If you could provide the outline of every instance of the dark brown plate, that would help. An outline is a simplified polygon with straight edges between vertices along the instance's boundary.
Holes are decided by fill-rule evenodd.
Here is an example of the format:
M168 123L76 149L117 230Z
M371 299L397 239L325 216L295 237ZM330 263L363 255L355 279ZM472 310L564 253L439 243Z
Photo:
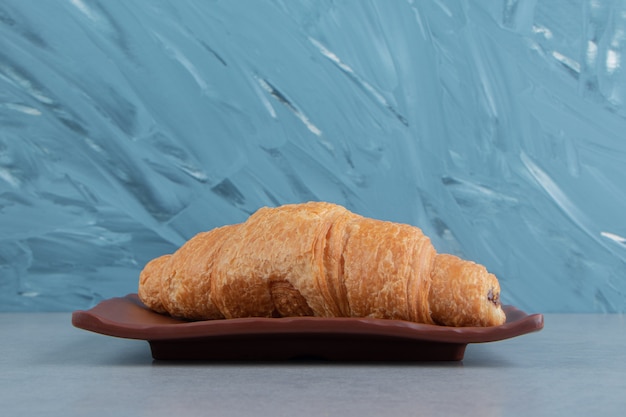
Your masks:
M508 320L505 324L493 327L466 327L460 328L421 324L403 321L366 318L329 318L307 317L272 318L245 318L189 322L153 312L142 304L135 293L121 298L114 298L103 301L88 311L75 311L72 316L72 323L75 327L115 337L145 340L149 342L153 359L218 360L284 360L308 358L357 361L368 360L400 361L462 360L468 343L494 342L541 330L543 326L543 314L529 315L512 306L503 306Z

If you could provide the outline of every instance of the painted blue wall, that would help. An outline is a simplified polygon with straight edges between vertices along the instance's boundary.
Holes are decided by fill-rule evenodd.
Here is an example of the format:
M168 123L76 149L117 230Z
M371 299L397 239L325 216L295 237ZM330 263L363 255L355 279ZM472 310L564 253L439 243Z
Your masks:
M138 272L149 259L172 251L198 231L243 220L260 206L312 200L331 200L363 215L418 225L430 236L437 249L483 263L500 278L505 303L540 312L624 312L626 308L626 3L619 1L568 0L550 1L507 0L486 2L395 0L269 0L177 1L5 0L0 5L0 310L69 310L89 307L103 299L136 291Z

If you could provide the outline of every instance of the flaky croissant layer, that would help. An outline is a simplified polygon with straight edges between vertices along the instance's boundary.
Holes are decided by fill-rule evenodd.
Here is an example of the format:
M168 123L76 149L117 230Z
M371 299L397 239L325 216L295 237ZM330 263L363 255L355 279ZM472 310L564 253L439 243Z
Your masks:
M322 317L373 317L451 326L490 326L502 324L506 318L499 301L500 291L498 280L482 266L451 255L437 254L429 239L418 227L367 218L353 213L341 206L324 202L311 202L259 209L243 223L221 227L194 236L173 254L161 256L149 262L141 272L138 293L143 303L155 311L193 320L251 317L317 316Z

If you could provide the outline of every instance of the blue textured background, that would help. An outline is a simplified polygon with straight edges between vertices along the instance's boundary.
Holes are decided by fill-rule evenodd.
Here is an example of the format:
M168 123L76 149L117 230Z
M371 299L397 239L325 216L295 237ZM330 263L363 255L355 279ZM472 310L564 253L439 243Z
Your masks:
M483 263L500 278L504 301L532 312L626 312L626 62L626 4L622 1L569 0L549 1L502 0L485 2L396 0L377 1L287 0L169 1L3 0L0 5L0 310L67 310L90 307L102 299L136 291L138 272L149 259L174 250L196 232L242 220L260 206L312 200L331 200L363 215L418 225L430 236L437 249Z

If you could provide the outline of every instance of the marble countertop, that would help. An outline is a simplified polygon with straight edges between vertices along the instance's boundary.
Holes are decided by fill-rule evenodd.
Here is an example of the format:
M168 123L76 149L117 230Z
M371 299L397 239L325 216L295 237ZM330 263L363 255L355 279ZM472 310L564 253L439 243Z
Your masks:
M611 416L623 415L626 405L626 315L545 315L545 326L542 331L499 342L469 345L462 362L408 363L339 363L312 361L280 362L185 362L153 361L147 342L110 337L73 328L70 313L1 313L0 318L0 403L4 415L89 416L190 416L203 415L236 416L405 416L409 415L518 416Z

